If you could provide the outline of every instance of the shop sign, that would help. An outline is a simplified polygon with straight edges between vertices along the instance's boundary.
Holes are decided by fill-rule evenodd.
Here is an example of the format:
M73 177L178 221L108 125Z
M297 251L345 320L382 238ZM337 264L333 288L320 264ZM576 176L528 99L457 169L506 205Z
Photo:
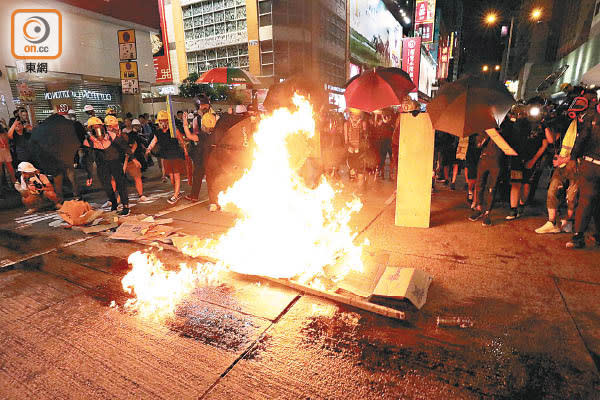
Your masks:
M137 59L137 53L135 31L134 29L130 29L126 30L118 30L119 56L120 60L128 60Z
M434 40L435 14L436 6L436 0L415 0L415 32L418 32L422 38L423 43L432 43Z
M402 59L402 69L408 74L415 85L415 89L411 92L418 92L420 71L421 42L421 37L416 37L412 38L403 38Z
M173 81L170 61L169 52L167 32L167 28L165 20L164 0L158 0L158 5L160 20L160 29L158 34L151 34L151 41L155 73L156 79L156 83L170 83Z
M63 99L70 98L84 99L104 101L111 101L113 96L109 93L102 93L100 92L82 89L78 91L66 90L48 92L44 94L44 99L47 100Z

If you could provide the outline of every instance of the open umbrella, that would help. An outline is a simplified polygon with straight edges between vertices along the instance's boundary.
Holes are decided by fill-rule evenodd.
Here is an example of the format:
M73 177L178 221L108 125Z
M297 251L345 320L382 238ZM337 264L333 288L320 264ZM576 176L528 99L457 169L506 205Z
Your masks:
M401 104L404 98L415 86L407 73L399 68L378 68L372 69L350 79L346 84L345 98L347 107L354 108L364 111L370 112L387 107Z
M459 137L464 137L496 127L500 124L512 106L515 102L513 97L502 82L476 77L467 77L446 85L441 88L437 96L428 104L427 109L434 129L449 133Z
M51 174L56 174L60 172L73 167L73 160L81 144L73 122L58 114L54 114L46 119L33 130L31 135L30 144L32 156L38 167L41 171Z
M201 84L219 83L222 84L237 84L256 85L261 84L259 80L248 72L238 68L231 68L221 67L219 68L215 68L205 72L196 81L196 83Z

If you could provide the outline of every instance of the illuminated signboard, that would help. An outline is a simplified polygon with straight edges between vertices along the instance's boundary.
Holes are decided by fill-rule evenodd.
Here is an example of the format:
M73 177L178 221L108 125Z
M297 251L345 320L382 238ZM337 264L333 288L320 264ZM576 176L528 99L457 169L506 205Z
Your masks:
M403 38L402 55L402 69L408 74L415 85L415 89L411 92L418 92L420 72L421 42L421 37L416 37L412 38Z
M401 66L401 53L402 27L389 11L382 0L350 0L350 51L352 59L362 65L376 65L397 67Z
M436 3L436 0L416 0L415 9L415 32L419 32L423 43L433 43L434 39L434 27Z

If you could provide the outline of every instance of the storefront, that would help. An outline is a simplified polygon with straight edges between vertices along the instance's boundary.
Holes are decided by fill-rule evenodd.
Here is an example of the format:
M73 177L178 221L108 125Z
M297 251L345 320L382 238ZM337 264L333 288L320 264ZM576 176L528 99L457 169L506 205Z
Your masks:
M111 82L104 78L88 78L80 75L70 74L54 73L50 76L46 76L42 79L36 79L35 77L21 78L22 74L18 74L16 68L7 68L8 78L15 106L28 106L34 114L35 120L41 121L49 116L53 112L66 113L71 109L76 112L78 120L84 121L88 118L84 111L84 105L92 105L98 116L105 117L107 108L113 108L120 117L123 109L121 89L119 82ZM23 88L27 89L29 95L23 95Z

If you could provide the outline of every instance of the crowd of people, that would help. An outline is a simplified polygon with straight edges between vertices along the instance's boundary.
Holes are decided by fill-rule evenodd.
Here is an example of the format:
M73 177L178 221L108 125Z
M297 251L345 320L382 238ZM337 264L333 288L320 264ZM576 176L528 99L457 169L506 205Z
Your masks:
M462 138L436 131L432 187L437 181L457 191L457 176L464 169L466 198L473 212L468 219L472 221L481 220L484 226L491 226L491 213L497 199L505 199L510 208L506 221L520 219L532 201L543 173L552 170L547 189L548 222L534 231L540 234L567 232L575 234L566 247L580 248L585 246L584 234L592 217L596 218L596 243L600 244L600 209L598 198L600 187L600 129L596 124L599 119L597 91L582 89L579 98L588 106L569 113L542 113L533 119L526 105L515 106L498 129L478 133ZM154 116L140 115L136 119L129 115L121 121L110 108L102 120L91 106L84 107L89 118L81 125L72 109L64 117L73 121L81 145L74 162L87 171L87 186L93 182L92 163L96 164L97 177L108 198L106 205L124 215L129 213L128 180L133 183L140 200L145 201L142 173L156 161L161 170L163 180L172 182L173 194L167 201L172 205L184 198L189 201L198 201L202 182L207 174L206 165L207 155L216 145L214 130L220 117L212 108L208 98L202 96L196 101L197 109L190 112L178 111L174 119L174 130L169 129L169 114L163 110ZM401 131L399 113L393 107L372 113L351 109L345 113L325 112L318 116L323 172L329 176L339 179L342 173L362 185L371 179L386 179L395 180ZM28 145L32 127L25 109L18 109L8 124L0 120L0 169L6 180L22 194L24 204L32 211L45 199L58 206L63 198L61 185L55 189L50 178L36 167ZM256 116L258 111L239 106L227 113L240 116ZM181 185L186 176L191 191L185 196ZM210 211L218 210L216 196L210 196ZM75 183L73 193L80 196Z

